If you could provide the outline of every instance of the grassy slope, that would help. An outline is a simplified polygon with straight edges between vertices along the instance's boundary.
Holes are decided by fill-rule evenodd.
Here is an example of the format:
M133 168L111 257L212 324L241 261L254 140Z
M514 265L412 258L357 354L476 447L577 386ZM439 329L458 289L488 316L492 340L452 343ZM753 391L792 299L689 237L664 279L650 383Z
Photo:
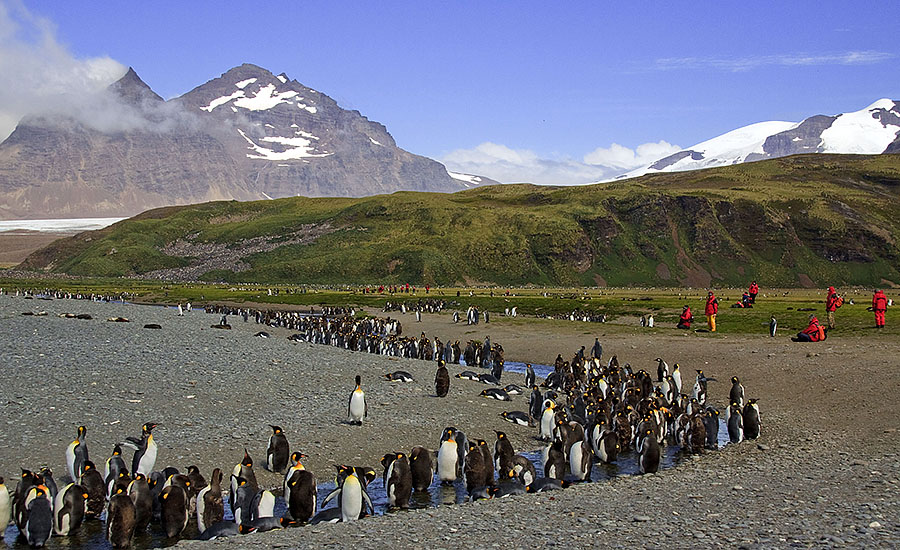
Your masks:
M237 273L216 270L205 275L209 280L318 283L409 282L419 284L469 284L594 286L599 285L741 285L754 278L771 287L833 283L875 285L886 279L900 283L900 155L854 156L809 155L693 172L649 176L633 180L578 187L553 188L518 185L492 186L449 195L405 192L359 199L319 199L295 198L247 203L223 202L155 210L103 230L62 240L30 257L24 266L80 275L122 276L187 265L191 260L163 255L159 248L179 238L239 247L242 240L258 237L285 238L305 225L327 225L334 229L312 243L287 245L243 258L251 269Z

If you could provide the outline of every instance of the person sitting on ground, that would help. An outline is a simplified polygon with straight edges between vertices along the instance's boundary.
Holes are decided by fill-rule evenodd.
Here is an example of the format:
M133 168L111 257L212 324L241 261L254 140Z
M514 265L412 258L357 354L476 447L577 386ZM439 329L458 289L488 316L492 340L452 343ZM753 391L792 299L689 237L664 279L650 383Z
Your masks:
M678 323L677 328L682 329L690 329L693 318L689 305L684 305L683 310Z
M825 340L827 337L827 329L822 325L819 322L815 315L810 315L809 320L809 324L807 328L797 334L797 336L792 338L792 341L797 342L817 342Z

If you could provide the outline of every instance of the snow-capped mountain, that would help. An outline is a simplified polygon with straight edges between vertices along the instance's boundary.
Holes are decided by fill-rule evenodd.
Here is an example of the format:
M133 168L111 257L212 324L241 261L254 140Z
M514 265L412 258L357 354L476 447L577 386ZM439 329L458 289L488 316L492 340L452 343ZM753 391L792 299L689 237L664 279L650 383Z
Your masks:
M218 200L250 200L296 196L364 196L405 190L451 192L477 184L476 178L466 182L450 175L441 163L401 150L384 127L354 111L342 109L333 99L294 80L245 63L179 97L165 102L131 70L101 97L91 99L92 112L46 115L24 119L0 146L0 218L127 216L155 207Z
M880 154L900 151L900 103L887 99L881 99L862 110L833 116L817 115L798 122L769 121L754 124L740 128L695 145L620 176L616 179L629 178L653 173L691 170L735 164L804 153Z

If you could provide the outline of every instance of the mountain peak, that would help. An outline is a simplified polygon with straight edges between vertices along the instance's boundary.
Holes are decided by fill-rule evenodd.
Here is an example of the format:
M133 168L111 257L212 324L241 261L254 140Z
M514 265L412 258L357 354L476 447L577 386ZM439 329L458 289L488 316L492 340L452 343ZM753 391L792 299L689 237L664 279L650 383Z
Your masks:
M160 102L165 101L158 95L141 79L133 68L130 66L125 75L108 87L110 91L116 94L131 104L140 104L146 101Z

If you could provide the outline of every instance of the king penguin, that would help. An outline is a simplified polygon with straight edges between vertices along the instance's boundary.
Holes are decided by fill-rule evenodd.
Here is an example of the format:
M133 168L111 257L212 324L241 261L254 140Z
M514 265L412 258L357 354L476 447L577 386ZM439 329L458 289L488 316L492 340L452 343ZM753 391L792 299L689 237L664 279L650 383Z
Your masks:
M77 481L83 472L84 468L84 463L89 459L87 445L85 440L86 430L86 426L78 426L76 439L69 445L66 451L66 461L68 473L73 481Z
M290 454L288 441L281 427L280 426L270 425L273 431L272 437L270 436L266 453L266 467L270 472L283 473L287 467Z
M409 501L412 491L412 477L410 467L409 460L406 454L402 452L396 453L389 453L384 456L381 461L385 469L383 477L384 486L388 499L388 503L391 508L396 508L405 509L409 508Z
M361 388L361 375L355 377L356 388L351 392L348 403L348 420L350 424L362 425L364 418L367 418L367 405L364 392Z
M371 500L353 468L346 466L338 466L338 478L340 482L337 488L328 495L324 501L323 505L336 496L340 495L341 522L357 521L367 510L375 511Z
M116 493L111 496L108 505L106 523L106 537L110 542L113 548L123 548L130 545L135 529L135 505L124 489L119 487Z
M33 547L42 547L51 536L52 528L52 506L49 494L45 486L40 485L30 488L23 505L28 515L24 525L23 533L29 545Z
M661 358L657 358L656 361L658 362L657 369L657 382L663 382L669 374L668 370L669 368L668 364Z
M135 505L135 530L140 533L144 532L147 528L152 518L153 514L154 497L147 479L144 474L137 474L128 487L128 494Z
M525 387L531 387L535 385L536 377L534 369L531 364L526 364L525 381Z
M737 403L739 407L743 407L744 403L744 389L738 377L734 375L731 379L732 385L729 398L731 403Z
M201 489L197 497L197 503L196 508L198 529L201 533L205 532L208 528L223 520L224 516L224 504L221 487L223 479L223 473L219 468L215 468L212 473L209 485Z
M85 464L83 473L80 479L80 484L84 489L87 496L87 508L86 515L90 518L100 518L106 501L106 485L100 473L89 459Z
M73 483L70 483L57 493L53 506L54 514L53 520L54 531L57 535L64 536L68 535L79 527L82 523L85 517L87 493L82 487Z
M438 476L442 484L448 485L454 482L457 478L457 474L459 463L459 457L458 446L456 440L456 429L448 427L444 432L438 453L437 460L438 464L437 468Z
M660 448L658 443L651 430L647 430L645 433L640 435L637 447L639 458L639 469L642 474L650 473L654 473L658 471L660 460Z
M109 479L110 474L114 474L114 477L118 477L119 472L126 469L126 465L122 456L122 450L120 444L115 444L112 454L106 461L104 472L104 479Z
M291 518L299 523L308 522L315 513L317 504L317 484L315 476L305 469L301 461L307 455L296 452L292 456L293 464L286 475L284 496Z
M4 478L0 477L0 538L1 538L6 529L7 525L10 523L11 515L11 501L10 494L4 483Z
M416 491L427 491L431 484L434 476L434 468L431 451L421 446L415 446L410 453L410 466L412 478L413 489Z
M734 444L739 443L744 440L743 412L740 406L736 403L732 403L728 408L726 421L730 442Z
M769 328L769 333L770 337L774 337L776 336L777 326L777 321L773 314L770 319Z
M442 358L438 363L438 368L435 377L435 390L437 397L445 397L448 395L450 384L450 376L444 360Z
M742 413L744 436L747 439L758 439L760 432L760 427L761 423L759 409L757 402L757 399L750 399L744 407Z
M245 449L244 456L239 464L233 468L230 483L231 490L229 494L229 505L233 511L235 508L235 501L239 478L244 480L252 496L255 496L259 489L258 483L253 468L253 462L247 450Z
M131 446L135 451L132 462L132 471L135 475L139 473L149 476L153 470L158 453L158 446L151 431L159 425L152 422L147 422L142 427L142 434L140 438L128 437L126 445Z

